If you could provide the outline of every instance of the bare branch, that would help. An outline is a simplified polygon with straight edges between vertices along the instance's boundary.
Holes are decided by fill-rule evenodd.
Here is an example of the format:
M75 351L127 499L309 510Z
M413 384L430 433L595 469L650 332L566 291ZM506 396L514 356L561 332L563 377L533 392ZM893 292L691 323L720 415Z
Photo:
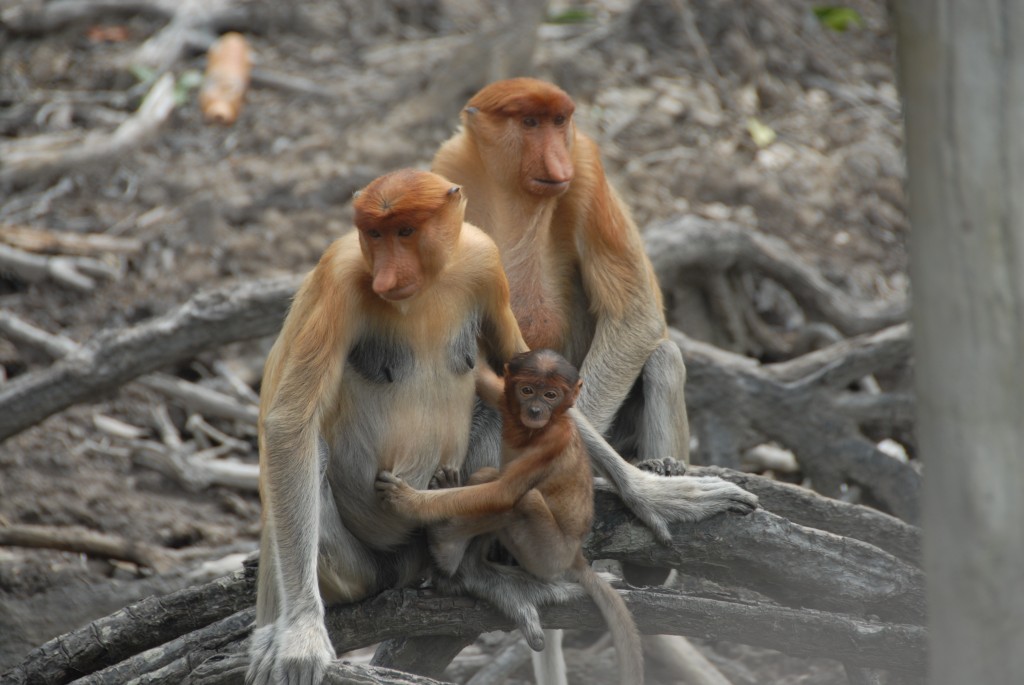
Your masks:
M0 525L0 546L13 546L54 549L85 554L97 558L122 560L146 567L160 567L164 565L158 550L148 544L127 540L121 537L98 532L75 526L69 527L57 527L22 524Z
M841 484L851 482L861 485L887 510L913 525L920 517L920 474L910 465L880 451L862 433L857 414L847 414L836 405L843 394L833 388L840 380L859 378L909 360L909 329L902 325L850 341L844 341L783 364L763 366L753 360L701 343L673 330L670 336L682 349L688 370L687 394L688 408L695 433L700 437L703 462L730 467L739 466L740 455L746 448L772 441L792 451L818 491L831 496L838 495Z
M714 475L730 481L757 495L763 508L800 525L867 542L915 566L921 566L921 529L872 508L848 503L820 495L801 487L757 476L717 467L694 467L686 473L694 475Z
M32 252L51 254L55 253L79 255L87 255L99 253L134 254L142 250L142 241L136 239L120 238L100 233L80 234L6 224L0 224L0 240L13 247Z
M0 387L0 441L76 403L93 399L96 395L112 390L141 375L194 356L200 352L228 343L274 334L279 328L298 282L297 276L246 283L198 294L180 307L164 316L127 328L102 332L76 353L56 362L47 369L21 375Z
M134 115L110 133L94 131L82 136L43 136L0 144L0 187L23 185L42 178L50 177L97 162L113 159L138 146L153 135L167 119L174 107L174 78L170 73L157 80Z
M859 302L831 284L816 270L808 266L781 240L729 222L707 220L691 214L648 226L644 234L647 252L663 287L685 280L687 272L723 272L734 267L756 271L773 279L788 289L811 317L831 324L848 336L870 332L905 321L908 306Z
M35 283L51 280L68 287L85 292L92 291L96 284L93 277L102 277L116 279L120 276L120 270L103 262L89 257L50 256L34 254L0 243L0 273L10 274L27 283Z

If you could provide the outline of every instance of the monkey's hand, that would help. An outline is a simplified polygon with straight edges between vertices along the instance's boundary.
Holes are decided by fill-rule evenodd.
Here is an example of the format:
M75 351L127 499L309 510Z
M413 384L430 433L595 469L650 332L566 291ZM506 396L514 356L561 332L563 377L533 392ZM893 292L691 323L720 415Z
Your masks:
M417 491L401 478L388 471L380 471L376 478L374 486L377 494L382 503L401 513L408 513L414 510L414 506L417 495Z
M318 616L312 616L287 623L282 618L272 625L265 626L254 633L250 652L251 660L246 679L247 685L271 685L277 683L320 683L328 663L336 658L322 618Z

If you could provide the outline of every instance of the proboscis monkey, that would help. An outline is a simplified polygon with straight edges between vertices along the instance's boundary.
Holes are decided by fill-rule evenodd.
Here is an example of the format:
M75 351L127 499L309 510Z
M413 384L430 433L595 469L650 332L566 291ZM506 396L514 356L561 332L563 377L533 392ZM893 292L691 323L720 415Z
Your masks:
M748 511L756 507L757 497L716 478L660 477L629 465L619 454L652 471L681 474L688 462L689 432L684 399L685 367L679 349L668 338L660 290L636 225L605 176L596 143L575 128L573 100L557 86L536 79L520 78L492 83L473 96L461 113L461 129L437 151L432 169L464 186L468 198L467 219L487 232L498 244L511 291L511 305L529 347L556 349L580 370L584 383L574 414L593 464L615 487L625 504L665 543L670 539L668 523L674 520L701 520L724 510ZM494 425L478 419L469 454L484 461L483 451L494 448ZM624 567L628 580L647 583L662 582L667 571Z
M628 465L616 450L640 463L663 471L666 458L687 462L689 435L684 399L685 367L678 347L668 339L660 290L637 228L606 178L595 143L575 129L573 100L557 86L535 79L519 78L492 83L471 98L461 115L461 129L438 150L433 163L434 171L463 185L468 199L467 219L488 233L497 242L511 291L511 306L528 346L556 350L580 370L584 383L574 414L595 467L612 481L625 503L664 542L670 539L667 523L674 520L700 520L725 510L749 511L756 506L756 496L717 478L660 477ZM495 444L485 435L473 435L484 447ZM474 443L471 456L481 451Z
M279 336L267 359L261 394L259 432L263 518L256 621L247 680L251 683L316 683L335 654L324 625L324 601L352 601L417 579L430 558L413 522L380 504L373 488L377 472L386 468L416 487L425 487L440 466L459 469L466 455L476 391L473 371L481 354L498 364L526 348L509 305L508 289L495 244L477 228L463 223L465 200L460 187L433 173L405 169L374 180L354 201L356 231L334 241L300 287ZM483 578L481 594L506 589Z
M381 471L375 488L390 508L420 523L433 524L431 549L440 568L453 575L459 566L469 540L478 535L493 532L526 571L550 582L564 577L580 583L598 606L609 625L620 661L620 682L624 685L643 683L643 659L639 635L631 615L620 595L592 569L581 551L593 519L593 478L585 448L573 420L566 413L578 396L582 384L577 369L552 350L537 350L516 355L505 366L504 382L484 365L477 370L478 388L484 400L500 409L502 416L502 455L500 471L488 467L474 473L466 487L419 491L391 472Z

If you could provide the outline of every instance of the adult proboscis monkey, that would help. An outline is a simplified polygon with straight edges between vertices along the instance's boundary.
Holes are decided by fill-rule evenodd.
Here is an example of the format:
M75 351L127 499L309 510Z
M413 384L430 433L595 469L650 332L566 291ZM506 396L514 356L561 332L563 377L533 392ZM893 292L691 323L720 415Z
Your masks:
M581 433L597 471L610 479L626 504L663 541L669 541L668 521L700 520L724 510L748 511L756 506L756 496L716 478L659 477L628 465L620 453L642 467L659 472L682 473L688 460L689 434L684 398L685 368L680 351L668 337L660 290L637 228L625 206L606 178L596 144L575 128L573 100L557 86L536 79L518 78L489 84L470 99L461 114L461 129L437 151L432 169L463 185L468 199L467 219L487 232L497 243L511 290L511 305L528 346L553 348L580 369L584 384L577 404ZM471 442L471 455L494 445L486 431L477 431ZM644 579L635 568L631 579Z
M440 466L459 469L466 455L475 396L474 367L486 357L498 364L526 348L509 306L508 291L495 244L481 231L463 222L465 199L459 186L433 173L405 169L374 180L354 201L356 230L335 241L300 287L279 336L267 359L261 394L259 430L263 516L256 624L247 679L251 683L317 683L334 652L324 625L324 601L354 601L419 578L428 560L423 538L415 534L416 523L380 505L374 490L374 479L381 468L396 473L417 487L425 487Z

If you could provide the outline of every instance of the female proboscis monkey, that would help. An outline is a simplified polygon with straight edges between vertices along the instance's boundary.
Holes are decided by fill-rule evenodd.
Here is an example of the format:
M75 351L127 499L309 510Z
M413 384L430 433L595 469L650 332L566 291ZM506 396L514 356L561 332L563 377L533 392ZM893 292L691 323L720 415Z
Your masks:
M268 357L262 386L259 425L263 518L256 621L247 680L251 683L317 683L334 652L324 624L324 602L357 600L418 578L427 560L423 542L413 534L417 524L378 503L373 482L381 468L394 472L416 487L425 487L440 466L459 469L466 455L475 398L474 370L482 354L498 364L526 348L509 306L508 289L495 244L479 230L463 222L465 201L461 188L436 174L404 169L374 180L354 201L356 231L334 241L300 287L279 336Z

